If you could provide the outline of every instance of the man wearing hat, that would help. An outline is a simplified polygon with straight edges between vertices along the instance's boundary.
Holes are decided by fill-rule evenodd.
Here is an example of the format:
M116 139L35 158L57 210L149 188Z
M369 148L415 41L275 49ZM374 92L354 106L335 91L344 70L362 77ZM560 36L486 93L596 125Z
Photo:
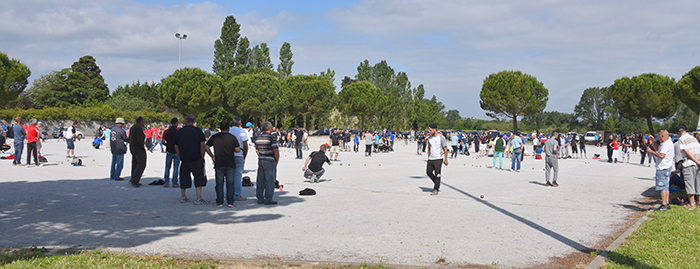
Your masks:
M109 142L110 148L112 155L112 159L110 169L110 179L120 181L124 179L120 176L123 168L124 156L127 150L126 144L127 138L125 130L123 129L125 122L123 118L117 118L115 122L116 124L111 130Z
M679 137L678 143L680 147L681 151L680 150L681 155L679 159L682 160L682 172L685 183L685 189L690 200L687 208L691 210L695 210L696 204L695 197L700 194L700 186L697 185L700 183L700 169L698 165L700 164L700 144L697 139L687 132L685 126L682 124L676 127L676 132Z
M431 195L438 195L441 178L441 167L443 163L447 166L448 164L448 145L445 137L438 132L436 123L429 124L429 135L427 139L429 156L427 162L426 173L434 183L434 187Z

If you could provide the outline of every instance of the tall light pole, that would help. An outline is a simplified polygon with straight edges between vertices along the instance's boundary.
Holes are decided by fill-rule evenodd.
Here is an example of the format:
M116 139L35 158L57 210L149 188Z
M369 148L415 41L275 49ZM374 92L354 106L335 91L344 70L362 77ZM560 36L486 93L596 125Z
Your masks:
M181 54L182 40L187 38L187 35L185 34L181 35L180 33L176 33L175 36L177 38L180 40L179 51L179 68L177 69L181 69Z

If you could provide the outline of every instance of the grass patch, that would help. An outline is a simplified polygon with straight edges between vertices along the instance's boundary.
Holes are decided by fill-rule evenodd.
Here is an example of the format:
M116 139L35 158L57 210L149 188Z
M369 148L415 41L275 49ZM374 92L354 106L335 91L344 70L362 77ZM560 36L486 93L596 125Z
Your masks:
M7 250L3 251L0 261L1 268L110 268L164 268L168 269L173 268L185 268L206 269L217 268L217 263L212 261L197 261L174 259L166 257L140 256L104 252L100 250L86 251L81 251L75 254L67 255L45 256L46 249L31 248L22 250Z
M630 268L700 268L700 210L690 211L681 206L672 206L671 210L654 212L649 215L650 219L645 221L638 230L633 233L618 249L610 253L606 265L601 268L607 269Z

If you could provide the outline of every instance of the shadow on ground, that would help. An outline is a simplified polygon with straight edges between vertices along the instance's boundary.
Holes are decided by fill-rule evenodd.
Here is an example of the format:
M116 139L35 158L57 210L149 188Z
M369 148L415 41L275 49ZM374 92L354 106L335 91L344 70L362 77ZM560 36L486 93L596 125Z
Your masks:
M32 182L0 182L0 229L3 235L0 239L0 247L54 246L83 247L132 247L169 237L197 231L198 225L205 224L223 225L228 224L271 221L284 216L280 214L268 213L254 213L259 210L249 211L266 206L256 204L255 188L243 188L243 196L249 197L249 201L235 202L235 208L216 208L211 205L195 205L191 202L187 203L179 203L180 189L144 185L140 188L129 187L126 181L113 181L106 179L94 179L90 180L63 180ZM274 199L280 203L269 208L284 206L304 201L300 197L286 196L287 191L277 191ZM214 200L214 180L210 179L204 190L204 198ZM194 201L194 189L188 189L187 194ZM149 183L148 179L144 178L141 183Z

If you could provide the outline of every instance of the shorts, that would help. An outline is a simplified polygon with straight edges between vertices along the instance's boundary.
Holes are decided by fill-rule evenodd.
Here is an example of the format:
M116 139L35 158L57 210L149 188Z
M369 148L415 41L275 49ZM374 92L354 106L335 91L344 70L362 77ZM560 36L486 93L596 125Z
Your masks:
M673 167L669 167L668 169L660 170L656 170L656 174L655 178L656 182L656 190L659 191L668 191L669 189L669 185L670 177Z
M73 150L75 146L74 145L74 139L70 138L72 139L65 139L65 140L67 144L67 149L69 149Z
M180 175L180 189L187 189L192 187L192 174L194 177L194 187L201 187L206 186L207 181L204 172L204 160L200 159L192 162L181 162L179 171Z
M337 153L335 154L339 153L340 147L336 145L337 146L332 146L331 149L331 151L329 152L333 153Z

